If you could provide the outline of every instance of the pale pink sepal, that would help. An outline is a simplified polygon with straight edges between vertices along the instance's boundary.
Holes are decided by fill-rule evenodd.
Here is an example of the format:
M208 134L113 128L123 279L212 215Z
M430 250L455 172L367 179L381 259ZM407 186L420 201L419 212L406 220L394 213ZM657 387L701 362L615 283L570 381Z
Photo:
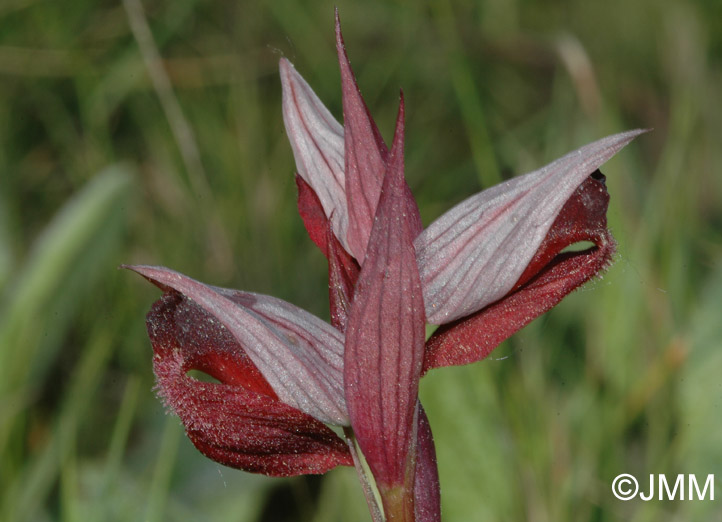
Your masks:
M349 224L344 167L344 129L331 114L307 83L288 60L281 58L279 66L282 88L283 119L292 149L298 173L314 190L321 203L325 213L331 219L333 231L346 250L350 250L346 239Z
M503 297L512 289L539 247L561 209L579 185L599 167L644 130L633 130L604 138L580 148L538 170L492 187L465 200L447 212L425 229L415 241L419 271L421 276L427 319L431 324L444 324L468 315Z
M173 270L163 267L137 265L127 267L143 276L164 290L172 289L192 300L228 330L245 351L281 401L327 424L348 425L349 421L344 399L343 382L344 337L342 333L315 316L291 304L274 297L205 285Z

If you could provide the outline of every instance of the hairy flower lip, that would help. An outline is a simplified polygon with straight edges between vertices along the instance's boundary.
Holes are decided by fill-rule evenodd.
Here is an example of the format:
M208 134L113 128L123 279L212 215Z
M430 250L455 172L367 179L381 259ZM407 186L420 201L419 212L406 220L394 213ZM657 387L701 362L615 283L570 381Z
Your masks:
M349 449L336 434L320 421L280 400L250 360L243 349L226 328L220 328L217 320L195 302L177 291L169 289L153 305L147 316L146 324L153 349L153 366L156 377L156 392L168 409L179 416L191 441L206 456L222 464L247 471L274 476L288 476L312 473L322 473L338 465L352 465ZM192 368L217 376L219 382L203 382L187 374Z
M292 304L270 296L215 287L201 283L176 271L163 267L143 265L123 265L128 269L134 271L165 291L173 290L192 300L229 330L283 402L325 423L337 425L348 425L348 418L343 393L342 375L343 355L343 336L332 326Z
M601 258L602 271L608 268L612 261L616 250L616 242L609 231L596 237L590 237L580 241L575 241L565 246L565 248L584 241L594 242L594 245L582 250L574 251L558 251L551 260L546 263L533 277L522 283L514 287L510 293L514 293L532 285L536 281L543 278L553 270L563 271L566 266L579 264L579 260L586 259L591 263Z
M593 256L599 250L605 251L606 246L611 243L613 249L616 243L607 227L606 214L609 202L609 195L606 188L606 177L597 169L584 180L566 202L550 228L547 235L530 261L525 270L511 289L510 293L525 285L528 281L547 271L552 267L578 257ZM593 245L585 249L567 251L566 249L576 244L590 241ZM610 258L604 266L612 262Z
M499 310L515 308L516 301L525 299L524 294L535 290L536 285L544 287L547 279L552 279L551 286L555 283L552 276L561 272L567 272L571 269L578 271L580 266L588 265L593 266L592 275L578 280L570 285L566 294L595 278L600 278L605 270L611 265L616 249L616 242L610 233L601 237L598 244L583 251L559 253L533 277L515 288L510 294L478 311L469 318L462 318L440 326L427 342L422 376L436 368L469 364L480 361L485 358L503 341L515 332L527 325L538 316L553 308L563 297L541 306L533 315L521 318L510 325L506 323L507 330L491 331L473 325L474 319L488 313L503 315ZM453 330L467 326L469 331L454 336ZM475 342L483 346L477 349L467 341L471 338L475 338ZM492 319L483 324L497 322ZM480 334L473 330L485 330Z

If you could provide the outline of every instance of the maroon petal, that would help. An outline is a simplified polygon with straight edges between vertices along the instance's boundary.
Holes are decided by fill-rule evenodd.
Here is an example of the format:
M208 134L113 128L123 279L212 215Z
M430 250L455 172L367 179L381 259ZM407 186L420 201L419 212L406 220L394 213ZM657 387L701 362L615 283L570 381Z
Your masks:
M512 289L531 261L565 203L584 180L635 137L645 131L635 130L607 137L585 146L539 170L513 179L484 191L464 201L446 213L424 230L415 243L424 292L427 320L434 324L444 324L469 315L502 298Z
M341 75L344 122L345 170L345 186L349 218L347 241L350 253L358 260L359 264L363 264L387 164L389 151L363 99L347 55L341 31L339 16L336 9L336 43ZM409 213L411 233L414 238L420 233L423 227L415 200L404 179L404 196Z
M345 167L346 194L349 216L348 241L350 251L359 262L363 263L385 172L388 150L375 123L372 118L362 97L349 62L342 36L338 14L336 9L336 43L341 75L344 123Z
M352 459L344 442L322 423L294 408L280 402L230 332L200 307L177 292L169 291L153 307L147 316L147 327L154 351L153 365L157 380L157 389L167 406L181 418L190 439L203 454L222 464L248 471L277 476L287 476L311 473L322 473L338 465L352 465ZM219 383L199 381L186 373L192 369L200 370L218 379Z
M318 197L313 189L298 173L295 177L298 191L298 198L297 202L298 210L308 234L311 239L319 248L323 252L324 256L328 257L327 237L327 230L330 223L324 212L323 207Z
M313 242L319 247L327 258L329 263L329 296L331 321L332 325L341 331L345 331L346 321L353 295L353 289L359 276L359 267L355 260L343 247L334 233L318 199L314 191L300 176L296 176L298 191L298 208L306 229Z
M414 505L416 517L416 522L441 522L440 487L434 442L429 422L420 401L418 407L418 423L417 434L415 483L414 487L415 497Z
M610 264L615 250L615 243L606 226L606 214L609 198L601 173L597 171L578 187L557 217L542 244L509 295L466 318L441 326L427 342L427 350L424 362L424 372L435 367L466 364L483 359L501 342L561 301L563 297L596 275ZM564 248L580 241L593 241L594 246L584 251L561 253Z
M329 295L331 323L342 332L346 332L347 320L354 294L354 290L360 273L360 268L352 256L346 252L329 227L327 231L329 272Z
M165 267L129 266L128 268L142 275L164 290L172 289L191 299L215 319L221 327L227 328L273 389L281 401L329 424L347 425L348 421L343 394L343 335L330 325L290 303L268 296L208 286Z
M410 450L416 439L415 415L419 378L424 349L425 326L423 300L404 195L403 166L403 102L402 98L392 152L379 202L366 256L356 287L346 335L344 382L349 417L360 447L381 490L403 486L410 492L413 487L413 456Z

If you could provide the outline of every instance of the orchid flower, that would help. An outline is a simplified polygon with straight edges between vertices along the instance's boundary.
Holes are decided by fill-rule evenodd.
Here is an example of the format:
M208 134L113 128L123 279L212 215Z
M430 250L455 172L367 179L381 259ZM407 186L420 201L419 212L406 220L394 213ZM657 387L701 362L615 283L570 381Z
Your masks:
M611 263L616 244L605 222L609 196L599 167L645 130L632 130L604 138L573 151L543 168L509 180L465 199L433 222L416 236L414 244L428 323L441 325L427 342L423 372L436 367L465 364L483 359L503 340L557 304L568 293L599 274ZM290 62L282 58L280 68L283 90L283 116L297 166L297 183L299 190L299 210L311 238L329 258L324 233L327 221L342 250L343 266L363 265L384 174L390 154L363 100L348 59L337 16L336 22L337 50L341 71L344 127L337 122ZM572 244L587 241L594 245L580 252L564 252ZM407 213L417 215L412 195L407 197ZM332 293L340 283L331 276Z
M208 286L167 268L135 265L126 267L140 274L165 292L147 315L147 326L154 352L153 364L159 394L170 409L180 417L192 442L204 455L229 466L273 476L286 476L324 472L338 465L353 465L352 458L346 443L325 425L347 425L349 421L343 394L343 335L329 324L291 304L269 296ZM203 382L187 374L191 370L202 371L220 382Z
M165 267L128 266L165 292L147 316L147 326L154 352L153 361L159 395L180 418L192 443L205 455L225 465L275 476L322 473L338 465L356 465L374 520L440 520L440 498L434 446L429 423L417 397L425 350L425 308L413 241L422 229L419 212L403 177L404 107L402 96L393 148L388 154L368 234L363 265L348 255L325 218L317 239L329 255L331 281L336 281L331 297L332 325L291 304L269 296L209 286ZM200 381L187 372L199 369L219 382ZM326 425L342 427L345 441ZM372 476L367 475L364 459Z
M324 472L338 465L357 465L367 488L367 496L375 520L382 520L381 514L400 520L440 520L439 493L433 440L426 417L418 401L418 386L424 355L425 318L422 292L413 243L419 219L406 213L408 202L403 173L403 98L394 142L363 267L350 275L348 292L337 300L337 328L295 306L273 297L209 286L164 267L128 266L166 292L148 314L147 325L154 351L154 366L159 392L169 407L179 415L193 444L208 457L232 467L279 476ZM371 487L355 451L356 440L366 459L383 504L376 507ZM326 424L353 428L346 445ZM192 368L207 373L220 382L202 382L187 374ZM327 247L332 252L338 249L329 230ZM381 312L394 310L393 318L382 317Z
M183 422L188 437L202 453L222 464L275 477L324 472L340 465L356 466L373 520L440 521L439 483L432 433L418 395L420 377L431 368L479 361L504 339L559 302L567 294L609 265L616 245L605 224L608 196L599 167L643 130L608 137L574 151L540 170L510 180L469 198L423 229L418 208L404 177L404 101L402 93L392 145L389 150L363 101L348 59L336 13L336 42L342 82L344 127L338 123L287 59L280 59L284 120L297 165L298 208L309 235L328 259L331 324L291 304L274 297L206 285L165 267L128 266L165 292L146 316L158 393ZM590 240L594 246L582 252L564 252L567 245ZM188 373L199 369L218 382L200 381ZM441 325L427 341L424 334L427 322ZM341 427L343 438L328 426Z
M190 439L202 453L219 462L240 469L277 476L322 473L338 465L357 465L374 520L386 519L431 521L440 519L439 485L433 441L428 421L417 397L425 349L425 311L413 240L419 231L419 215L407 213L411 200L403 176L404 105L402 97L394 140L362 269L355 268L351 260L343 257L330 227L326 235L332 271L349 284L333 294L334 326L291 304L269 296L209 286L165 267L128 266L164 291L163 297L153 305L146 322L154 353L154 367L159 393L171 410L180 416ZM203 371L220 382L202 382L187 374L191 370ZM355 445L359 445L374 479L367 477ZM346 442L325 425L344 427ZM382 504L377 506L372 488L377 487ZM381 314L393 310L392 318Z

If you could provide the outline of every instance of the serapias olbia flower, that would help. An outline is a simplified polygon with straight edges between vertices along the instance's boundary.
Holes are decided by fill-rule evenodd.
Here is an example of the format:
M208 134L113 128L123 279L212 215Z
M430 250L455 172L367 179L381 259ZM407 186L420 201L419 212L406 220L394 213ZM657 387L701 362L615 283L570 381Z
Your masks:
M599 167L644 130L636 130L610 136L583 147L538 170L510 180L468 198L423 229L417 205L404 178L404 104L402 94L391 150L387 147L362 98L348 60L337 15L336 36L342 83L344 126L339 124L287 59L280 60L284 120L297 165L298 208L309 235L328 259L331 325L291 304L269 296L209 286L164 267L128 266L165 292L146 317L159 395L181 419L192 442L207 456L230 467L277 476L323 473L338 465L356 465L363 483L366 479L356 449L364 455L382 502L377 507L368 483L365 488L373 519L440 521L439 483L430 425L417 396L420 377L431 368L475 362L487 356L496 346L609 265L616 245L605 223L609 197ZM219 382L203 382L187 374L192 368L207 373ZM568 246L585 240L593 245L582 252L564 251ZM426 322L441 325L427 341L424 336ZM345 441L327 425L344 427Z

